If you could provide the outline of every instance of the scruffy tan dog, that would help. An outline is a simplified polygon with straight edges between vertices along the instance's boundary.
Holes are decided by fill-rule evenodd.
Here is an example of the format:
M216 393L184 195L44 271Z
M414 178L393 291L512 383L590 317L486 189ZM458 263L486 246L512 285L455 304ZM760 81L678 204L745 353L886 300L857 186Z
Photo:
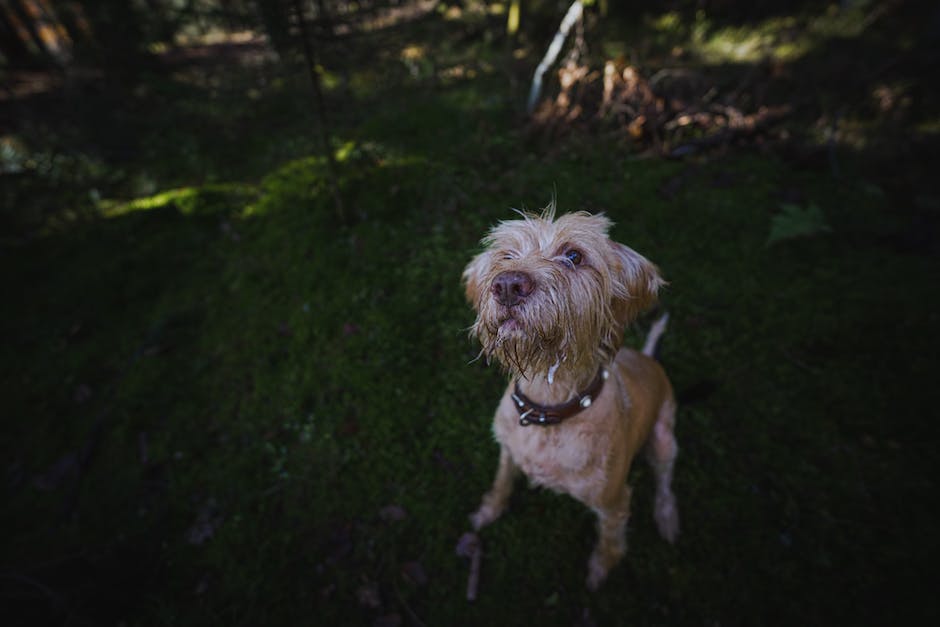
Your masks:
M664 316L654 326L641 353L620 346L626 325L655 302L662 280L656 267L635 251L608 238L609 220L604 216L581 212L555 217L552 204L541 215L523 214L522 219L499 223L482 241L486 249L472 260L463 273L467 297L478 315L470 333L482 342L482 355L495 358L513 377L495 413L493 431L501 449L495 482L470 520L477 530L496 520L505 509L519 468L527 475L531 483L573 496L596 512L599 539L588 564L587 585L595 590L626 551L625 534L631 491L625 480L634 456L644 444L657 481L654 515L661 536L673 543L679 532L678 512L671 486L673 466L678 450L673 433L675 405L671 384L661 367L651 356L667 321Z

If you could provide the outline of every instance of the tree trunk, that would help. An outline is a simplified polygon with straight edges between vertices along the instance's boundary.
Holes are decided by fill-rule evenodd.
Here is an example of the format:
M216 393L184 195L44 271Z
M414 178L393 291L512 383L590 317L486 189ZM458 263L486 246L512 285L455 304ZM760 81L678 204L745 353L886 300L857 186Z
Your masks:
M345 216L337 180L337 169L333 153L332 145L327 128L327 120L319 73L317 72L315 52L308 36L303 10L300 0L293 0L294 9L300 32L306 63L308 67L314 96L314 103L317 110L319 130L328 166L329 182L334 199L337 216L342 222Z

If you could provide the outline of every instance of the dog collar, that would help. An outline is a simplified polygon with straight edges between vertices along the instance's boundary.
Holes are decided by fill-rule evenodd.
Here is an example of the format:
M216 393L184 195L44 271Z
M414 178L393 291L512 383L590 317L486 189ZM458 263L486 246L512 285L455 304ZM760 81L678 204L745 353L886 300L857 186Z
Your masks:
M601 367L593 381L589 386L564 403L553 405L539 405L524 395L521 391L517 380L511 396L520 415L519 424L524 427L533 424L544 426L556 425L580 412L590 406L600 393L609 374L606 368Z

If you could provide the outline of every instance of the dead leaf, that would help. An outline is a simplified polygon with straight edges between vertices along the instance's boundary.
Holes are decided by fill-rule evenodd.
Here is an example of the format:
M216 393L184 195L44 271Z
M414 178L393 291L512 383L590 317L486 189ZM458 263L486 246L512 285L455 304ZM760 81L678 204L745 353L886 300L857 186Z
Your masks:
M360 605L373 609L381 608L381 600L379 590L377 584L374 582L366 582L359 586L356 592L356 598Z
M83 404L92 398L92 391L90 387L85 384L80 384L73 390L73 401L77 404Z
M400 615L396 613L391 613L386 615L378 617L373 623L374 627L398 627L403 623Z
M475 553L480 544L478 535L473 532L465 532L460 538L455 548L455 551L458 556L465 557L472 557Z
M79 456L76 451L72 451L61 457L42 474L33 479L33 485L38 489L47 491L55 489L67 478L73 475L79 471Z
M196 520L187 530L185 535L186 539L190 544L197 545L202 545L213 537L216 530L222 525L223 517L218 511L217 504L213 498L209 498L200 508Z
M404 577L416 585L420 587L426 586L429 580L423 565L417 561L405 562L401 567L401 572Z
M388 522L398 522L404 520L407 516L406 510L397 504L391 504L382 508L379 512L379 514L383 521Z

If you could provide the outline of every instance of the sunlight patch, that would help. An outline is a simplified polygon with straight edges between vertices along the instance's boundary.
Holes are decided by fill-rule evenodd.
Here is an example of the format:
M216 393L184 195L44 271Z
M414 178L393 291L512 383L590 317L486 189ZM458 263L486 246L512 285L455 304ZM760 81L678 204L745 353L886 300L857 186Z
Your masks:
M127 202L104 200L100 201L101 215L106 218L113 218L140 211L147 211L172 206L176 208L180 214L188 216L237 208L258 192L254 185L239 183L228 183L226 184L211 184L198 187L185 187L168 190L150 196L138 198Z
M707 63L747 62L751 63L766 59L781 61L792 61L804 56L828 39L859 36L882 12L876 10L866 15L863 2L847 8L831 5L818 15L802 18L794 16L776 16L748 26L721 26L703 10L699 10L692 20L684 22L681 14L673 11L645 20L648 27L680 46L687 46L689 51Z

